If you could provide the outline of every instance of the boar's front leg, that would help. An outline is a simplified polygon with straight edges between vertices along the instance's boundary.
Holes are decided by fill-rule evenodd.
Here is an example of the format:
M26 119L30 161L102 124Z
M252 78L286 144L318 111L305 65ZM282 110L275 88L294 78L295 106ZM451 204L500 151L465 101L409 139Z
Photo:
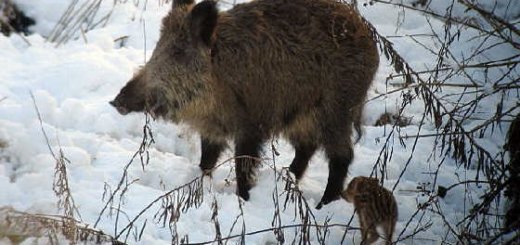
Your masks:
M202 171L206 173L210 173L215 166L217 161L225 147L226 144L221 142L215 142L208 139L203 136L201 136L201 156L200 165L199 165Z
M252 187L254 185L255 171L259 163L260 163L259 154L261 147L262 141L261 137L254 135L249 134L238 137L235 140L235 169L237 181L237 194L245 200L249 200L249 191Z

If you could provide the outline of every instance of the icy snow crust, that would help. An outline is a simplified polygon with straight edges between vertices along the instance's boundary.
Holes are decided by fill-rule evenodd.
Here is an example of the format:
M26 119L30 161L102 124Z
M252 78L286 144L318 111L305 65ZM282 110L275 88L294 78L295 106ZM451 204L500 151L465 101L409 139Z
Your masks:
M0 98L6 97L0 103L0 140L7 142L7 147L0 151L0 206L11 206L22 211L50 214L60 214L56 207L57 199L52 189L55 162L45 142L30 93L33 93L53 150L61 148L68 161L69 184L84 223L92 225L96 220L104 204L102 199L105 183L114 188L119 181L124 167L140 145L145 118L143 114L120 115L107 103L115 96L145 59L144 52L149 57L159 36L160 22L171 6L148 0L146 11L130 2L117 5L107 26L98 28L86 33L87 44L81 37L57 48L42 37L49 33L71 1L59 0L34 1L30 0L16 0L28 15L36 19L37 25L32 29L35 33L27 37L31 46L15 35L8 38L0 35ZM158 121L151 123L155 141L150 150L150 163L143 168L137 160L129 167L129 180L137 180L127 191L122 209L129 218L133 218L156 197L199 176L198 162L200 153L198 137L184 126ZM211 205L214 197L219 205L219 220L223 234L227 234L240 211L235 191L235 183L225 184L233 164L225 164L213 172L213 178L204 178L204 201L201 206L181 215L177 228L181 236L188 235L190 242L212 241L215 237ZM419 183L433 182L431 176L424 174L439 164L435 159L428 161L434 151L432 138L421 138L411 162L394 191L399 206L399 220L396 228L395 239L425 197L413 191ZM364 118L364 136L355 147L355 158L349 176L370 175L385 138L385 128L372 126L383 112L396 112L401 97L397 93L367 103ZM274 211L272 196L275 187L274 174L269 166L259 168L257 185L251 191L251 200L242 204L247 232L270 228ZM409 11L400 27L396 28L398 9L387 5L377 5L368 7L360 7L361 12L384 35L400 35L410 33L426 33L430 31L424 17ZM309 168L299 186L312 208L316 205L325 187L328 173L326 157L320 151L312 158ZM312 210L318 221L323 223L328 216L331 224L347 224L355 211L352 205L341 200L332 203L319 210ZM167 244L171 242L170 230L152 222L157 206L138 221L138 225L149 219L141 241L127 240L136 244ZM427 52L410 40L399 39L394 46L414 66L421 69L432 65L436 56ZM455 188L440 203L454 224L469 211L470 205L464 201L462 188ZM387 167L388 179L384 181L387 188L393 188L410 155L410 148L396 144L392 160ZM446 229L437 217L433 215L422 222L432 222L431 228L401 243L412 244L417 242L437 244L444 239ZM466 178L473 178L476 171L460 169L447 160L438 176L438 185L448 186ZM373 86L369 93L370 99L386 91L385 78L393 71L387 61L383 58ZM404 135L417 134L423 106L416 101L405 113L412 118L412 125L401 129ZM275 145L281 154L275 159L278 167L289 166L293 156L293 148L281 138ZM246 244L262 244L277 243L272 231L246 237ZM494 135L482 140L482 144L492 149L501 148L503 133L497 130ZM103 216L98 227L106 233L114 235L115 217ZM329 244L339 244L345 228L331 228L327 238ZM288 225L300 223L289 207L282 215L282 224ZM345 244L360 243L360 231L349 231L345 240ZM113 40L125 35L130 36L125 47L120 48ZM433 123L427 120L422 133L435 133ZM403 235L411 234L420 221L417 216ZM104 1L100 11L111 11L113 1ZM469 42L458 42L461 54L473 44ZM506 54L511 50L496 50L488 55L498 56ZM285 231L286 241L291 241L294 231L289 229ZM140 19L146 22L146 51L144 47L143 24ZM272 158L270 147L265 145L265 158ZM127 224L127 217L120 218L119 230ZM220 163L233 155L229 150L220 159ZM240 220L232 234L240 234ZM436 28L441 28L441 22L430 20ZM283 190L283 182L278 182L278 190ZM414 138L404 140L411 146ZM357 216L351 225L358 226ZM313 232L310 239L317 239ZM231 7L222 3L223 8Z

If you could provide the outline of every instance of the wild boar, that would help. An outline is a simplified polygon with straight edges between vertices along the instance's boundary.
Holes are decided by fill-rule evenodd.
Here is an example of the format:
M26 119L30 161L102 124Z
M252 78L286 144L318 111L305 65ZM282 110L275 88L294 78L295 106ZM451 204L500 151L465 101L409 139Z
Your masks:
M287 138L295 148L295 156L289 168L298 180L303 176L310 158L319 147L323 148L329 160L329 174L326 189L317 208L334 200L339 199L349 166L353 159L352 132L353 126L358 130L363 103L379 63L379 57L374 36L362 18L349 6L333 0L257 0L237 5L227 12L219 12L214 1L207 0L196 4L191 0L174 0L172 10L163 20L160 37L152 56L142 69L123 88L111 104L122 114L145 111L156 117L189 125L201 135L201 170L211 171L228 141L233 140L236 159L237 194L245 200L249 200L249 191L254 183L254 174L262 144L271 137L281 135Z

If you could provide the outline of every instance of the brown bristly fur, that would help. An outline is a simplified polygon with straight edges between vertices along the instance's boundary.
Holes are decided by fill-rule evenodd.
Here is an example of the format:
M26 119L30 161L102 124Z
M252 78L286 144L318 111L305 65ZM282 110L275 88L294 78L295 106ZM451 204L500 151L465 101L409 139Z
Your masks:
M295 158L289 168L298 179L302 177L310 158L318 147L323 147L329 159L329 180L319 207L339 198L353 155L351 135L353 126L358 132L364 99L380 62L374 38L362 19L350 6L331 0L259 0L237 5L229 11L218 13L213 1L204 1L195 5L187 1L174 1L172 12L164 18L160 38L152 56L146 65L121 91L112 104L123 114L133 111L146 111L174 122L184 122L200 133L202 144L201 168L206 171L213 168L228 139L235 141L235 156L251 156L251 159L236 158L238 194L247 200L253 183L254 168L257 164L254 159L258 159L261 144L273 136L281 134L290 140L296 151Z
M392 244L392 238L398 216L397 203L392 193L380 185L377 179L368 177L359 176L352 179L347 188L342 194L342 198L348 202L353 203L359 218L362 236L362 244L373 244L379 237L376 227L383 227L384 237L386 244Z

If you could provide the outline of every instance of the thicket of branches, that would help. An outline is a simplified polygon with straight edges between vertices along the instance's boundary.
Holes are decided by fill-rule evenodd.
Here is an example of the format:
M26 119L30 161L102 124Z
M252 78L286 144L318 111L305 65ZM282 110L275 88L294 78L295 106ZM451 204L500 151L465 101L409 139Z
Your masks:
M433 137L437 150L432 156L428 173L434 181L417 187L422 194L427 196L394 239L399 243L431 228L431 216L437 216L444 223L445 235L442 242L469 244L512 244L520 241L518 230L518 212L511 211L506 221L506 211L519 209L519 195L513 190L519 186L518 139L520 104L519 96L520 80L518 65L520 61L520 32L517 27L520 16L503 16L504 10L516 0L503 0L506 7L489 4L482 6L478 1L462 0L447 1L446 8L441 10L432 8L430 0L402 1L382 0L352 1L359 7L366 5L393 5L400 12L401 22L406 18L405 13L411 11L424 14L431 32L398 36L384 36L367 21L372 28L374 39L378 42L381 54L389 60L395 71L387 77L388 91L372 100L399 93L401 98L397 115L388 116L393 124L382 141L380 154L373 167L373 175L385 181L387 165L391 160L395 146L407 144L412 149L407 162L402 164L401 178L413 162L415 148L420 138ZM154 142L148 116L143 131L142 144L124 168L120 182L114 187L107 186L105 190L104 205L93 228L97 227L100 221L108 215L115 219L113 237L106 238L112 242L140 239L150 221L170 228L173 244L190 244L189 234L180 234L177 230L177 224L188 210L200 207L202 202L212 202L211 218L215 231L215 239L197 244L225 244L231 241L244 244L246 236L269 232L273 234L279 243L326 244L330 229L343 229L345 239L347 232L358 229L351 226L352 218L346 224L331 224L329 219L317 220L310 206L287 171L276 164L277 153L275 143L271 144L272 156L261 161L274 172L276 183L283 183L284 189L279 189L275 183L271 196L274 207L271 226L262 230L248 231L243 212L241 199L237 198L240 211L229 231L223 230L219 222L219 204L216 198L203 201L205 180L202 175L159 196L134 217L128 217L123 211L125 196L135 182L129 178L127 170L131 165L141 163L144 169L150 160L148 149ZM102 0L81 2L75 0L47 39L59 45L97 26L105 24L110 17L110 12L99 16L98 11ZM68 221L80 218L67 185L66 160L61 151L56 153L49 147L56 159L56 177L55 190ZM403 40L411 40L436 57L435 64L424 69L415 67L394 48L393 44ZM447 193L462 190L469 207L458 223L452 223L442 209L440 203ZM463 173L465 169L478 172L474 179L463 179L450 186L437 185L437 177L443 166L454 161ZM406 110L411 104L420 102L425 105L416 136L403 135L400 130ZM503 137L496 144L503 147L488 149L479 139L489 137L494 133L508 131L511 125L516 125L517 131L511 130L508 145ZM282 224L281 212L293 212L295 220L300 221L292 225ZM475 44L462 55L458 54L457 45L466 40ZM501 57L489 54L498 49L511 50L510 55ZM423 126L428 123L435 125L436 133L424 133ZM505 197L510 199L510 205L504 209L504 192L507 188ZM145 11L147 2L133 1ZM483 195L471 192L476 185ZM483 111L483 108L490 108L491 102L495 111ZM218 166L231 163L234 159L229 159ZM439 21L443 23L441 28L432 23ZM392 189L396 190L399 183L399 178ZM114 1L114 6L125 1ZM235 4L224 0L222 4ZM69 226L78 227L75 221ZM77 241L77 236L72 236L72 240ZM456 12L462 8L464 13Z
M413 156L418 139L424 137L434 137L437 150L433 156L441 157L430 161L433 168L427 171L435 181L427 186L418 187L429 196L428 201L421 204L410 221L433 214L441 216L446 228L446 239L465 244L518 243L518 216L509 216L509 222L504 225L503 190L514 183L518 186L518 171L510 156L516 154L515 149L507 148L489 149L479 139L507 131L511 122L520 112L520 102L519 98L520 80L518 65L520 61L520 33L517 27L519 17L512 11L508 19L498 13L497 3L484 7L477 1L457 0L446 4L446 8L440 11L431 7L432 1L425 0L415 1L396 1L374 0L364 4L383 4L396 6L401 11L400 15L404 20L405 11L415 11L424 15L432 31L427 34L386 37L379 34L375 28L373 30L381 47L382 52L391 62L396 73L388 76L389 84L400 77L402 88L396 88L388 93L401 93L402 99L397 119L415 99L424 102L424 113L417 134L412 136L401 135L397 121L389 132L378 159L374 166L374 174L384 179L387 164L391 159L395 141L405 145L404 139L413 138L412 152L403 169L403 173L412 161ZM418 45L437 57L435 66L422 70L413 67L391 46L400 39L411 39ZM465 201L470 207L465 216L455 224L449 222L439 203L439 198L456 189L464 192ZM466 179L447 187L437 185L437 176L445 163L453 160L460 169L477 170L477 176L472 179ZM436 129L436 133L423 134L421 129L424 122L432 121ZM457 53L461 42L475 42L461 55ZM518 194L508 194L514 209L518 211ZM494 56L489 54L501 49L512 51L507 56ZM499 10L505 13L513 1L501 1L506 7ZM471 187L482 189L484 194L475 199L476 194ZM441 20L443 25L440 30L431 23L435 20ZM518 144L518 138L510 137L509 146ZM500 147L505 145L505 138L495 143ZM456 9L463 9L463 15L456 13ZM494 111L486 111L486 108L494 108ZM430 37L425 40L424 35Z

